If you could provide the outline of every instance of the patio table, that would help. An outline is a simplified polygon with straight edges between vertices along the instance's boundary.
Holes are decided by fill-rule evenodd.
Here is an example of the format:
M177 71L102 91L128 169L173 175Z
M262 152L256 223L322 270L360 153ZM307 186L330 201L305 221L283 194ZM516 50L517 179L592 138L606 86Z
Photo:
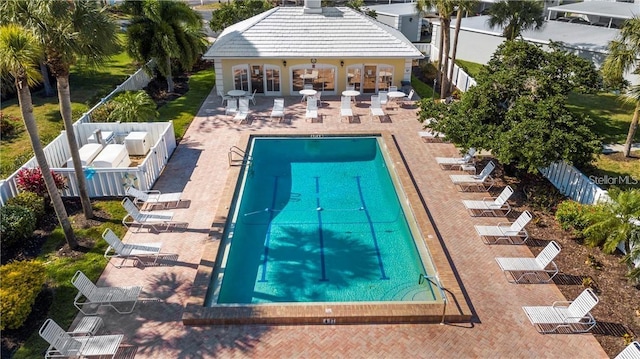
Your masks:
M354 103L355 101L355 97L360 95L360 92L355 90L346 90L342 92L342 96L349 97Z
M317 93L317 91L312 89L304 89L299 91L300 94L303 95L301 102L305 100L308 96L315 96Z
M242 90L231 90L226 93L230 96L235 97L241 97L245 95L246 93L246 91Z
M393 103L397 103L397 100L400 98L406 97L406 95L404 92L398 91L391 91L393 92L389 92L387 95L389 99L388 105L390 105Z

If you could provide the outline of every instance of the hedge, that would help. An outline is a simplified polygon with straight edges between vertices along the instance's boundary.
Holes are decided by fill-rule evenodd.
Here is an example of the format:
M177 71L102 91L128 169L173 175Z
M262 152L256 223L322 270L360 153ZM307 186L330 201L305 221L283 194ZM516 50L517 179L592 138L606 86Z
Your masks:
M0 266L0 330L20 328L31 312L36 298L42 289L46 279L44 266L41 262L33 261L18 261Z

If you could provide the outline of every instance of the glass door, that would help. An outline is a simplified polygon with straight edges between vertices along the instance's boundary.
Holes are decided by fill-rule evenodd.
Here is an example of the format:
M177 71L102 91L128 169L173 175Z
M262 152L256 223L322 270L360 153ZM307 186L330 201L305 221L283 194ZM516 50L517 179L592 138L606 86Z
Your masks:
M263 69L262 65L251 65L251 92L255 91L258 93L264 93L264 78Z
M361 65L357 65L355 66L349 66L347 69L347 87L353 87L353 89L357 91L361 91L362 75L363 70Z
M362 93L376 93L377 73L377 65L364 65L364 71L362 85Z
M281 83L280 68L276 66L270 65L265 65L264 94L267 95L282 95L281 87Z
M248 65L237 65L232 68L234 83L234 90L240 90L249 91L248 70L249 70Z

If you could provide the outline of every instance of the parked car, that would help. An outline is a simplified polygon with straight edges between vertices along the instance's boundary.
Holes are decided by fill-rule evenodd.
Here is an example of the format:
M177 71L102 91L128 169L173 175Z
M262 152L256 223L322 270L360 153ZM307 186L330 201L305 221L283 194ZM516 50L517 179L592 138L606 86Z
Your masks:
M584 24L586 25L590 24L589 21L586 20L580 17L560 17L555 19L557 20L555 21L574 23L580 24Z

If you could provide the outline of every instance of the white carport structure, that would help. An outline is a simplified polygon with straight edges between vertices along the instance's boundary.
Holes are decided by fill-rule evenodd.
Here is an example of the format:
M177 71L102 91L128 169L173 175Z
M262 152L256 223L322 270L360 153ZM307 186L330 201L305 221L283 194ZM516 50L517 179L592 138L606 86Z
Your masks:
M548 9L549 12L548 19L554 19L560 14L585 15L590 22L611 28L612 26L616 27L620 27L624 21L640 14L640 4L636 3L615 2L605 1L587 1L550 7Z

